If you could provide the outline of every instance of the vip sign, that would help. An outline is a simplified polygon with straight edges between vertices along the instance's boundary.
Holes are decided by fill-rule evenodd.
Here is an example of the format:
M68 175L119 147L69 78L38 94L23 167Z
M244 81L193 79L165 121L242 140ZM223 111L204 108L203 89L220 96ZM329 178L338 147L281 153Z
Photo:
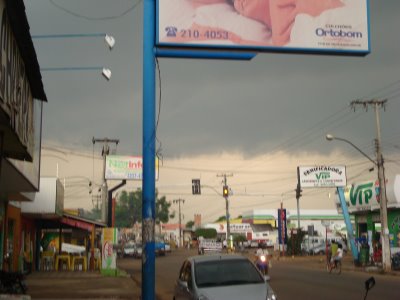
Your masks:
M302 188L326 187L341 187L346 186L346 170L345 166L303 166L299 168L299 176L300 184Z
M349 211L363 211L368 210L379 209L380 205L380 200L379 195L380 189L378 179L374 183L373 181L354 184L345 188L345 198L349 205Z

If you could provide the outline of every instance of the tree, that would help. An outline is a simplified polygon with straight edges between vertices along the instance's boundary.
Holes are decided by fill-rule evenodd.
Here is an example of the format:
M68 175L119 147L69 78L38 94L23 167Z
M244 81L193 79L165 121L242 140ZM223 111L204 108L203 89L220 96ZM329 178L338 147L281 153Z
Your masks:
M226 221L226 216L221 216L214 222L219 222Z
M142 222L142 189L138 189L132 192L122 191L122 192L116 201L115 218L115 226L119 228L124 227L131 227L137 222ZM166 223L168 222L170 215L169 209L171 205L166 199L165 195L158 200L158 195L156 192L155 217L157 223L161 222Z
M195 231L196 238L202 236L203 238L214 239L217 237L217 230L213 228L200 228Z
M165 196L159 199L157 199L157 192L156 194L156 223L160 224L159 223L161 222L166 223L169 221L169 215L170 217L169 210L171 203L167 202Z
M289 255L300 255L301 253L301 244L303 241L306 234L306 232L300 229L298 229L296 234L294 234L289 237L288 236L287 245L287 249L286 254Z
M194 225L194 221L190 220L192 221L189 221L187 222L185 227L189 229L191 229Z

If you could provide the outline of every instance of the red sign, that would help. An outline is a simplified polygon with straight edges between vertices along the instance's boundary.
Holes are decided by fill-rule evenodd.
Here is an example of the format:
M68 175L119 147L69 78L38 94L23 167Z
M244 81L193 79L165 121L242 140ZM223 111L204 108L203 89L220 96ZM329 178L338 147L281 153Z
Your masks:
M74 227L86 230L90 232L91 231L92 231L94 225L86 222L72 219L63 217L61 221L61 223Z

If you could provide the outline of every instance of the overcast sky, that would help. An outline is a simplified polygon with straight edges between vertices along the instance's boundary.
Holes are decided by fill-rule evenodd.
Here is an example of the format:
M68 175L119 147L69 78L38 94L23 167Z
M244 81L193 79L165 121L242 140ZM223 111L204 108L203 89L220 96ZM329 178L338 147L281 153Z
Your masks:
M399 55L400 1L396 0L370 1L371 53L365 57L328 56L261 53L250 62L177 59L159 59L161 92L158 138L159 153L164 157L165 164L192 157L179 167L193 169L197 175L220 160L222 154L235 155L234 161L243 160L237 165L231 161L211 169L216 184L216 171L236 171L248 168L256 174L257 159L262 157L278 161L276 155L281 154L284 161L290 163L290 170L306 161L312 163L312 158L330 154L330 161L345 163L333 155L335 151L359 158L359 154L343 143L325 141L325 134L330 133L352 141L374 158L373 140L376 136L375 117L371 108L367 112L359 107L355 112L348 106L352 100L377 98L388 99L386 111L380 110L383 146L385 158L396 160L390 167L391 174L396 174L400 171L398 157L400 146L400 62ZM42 72L44 87L49 101L44 106L43 129L43 143L45 147L57 147L92 152L92 137L119 139L118 153L124 155L142 155L142 25L143 3L139 0L24 0L32 35L82 34L107 33L115 37L116 47L110 52L100 37L92 37L69 39L33 39L41 67L109 67L112 72L111 81L104 80L99 71L80 71ZM291 181L290 186L282 186L276 195L294 187ZM101 151L101 145L95 145L96 154ZM251 180L263 181L265 177ZM259 193L268 193L261 189Z

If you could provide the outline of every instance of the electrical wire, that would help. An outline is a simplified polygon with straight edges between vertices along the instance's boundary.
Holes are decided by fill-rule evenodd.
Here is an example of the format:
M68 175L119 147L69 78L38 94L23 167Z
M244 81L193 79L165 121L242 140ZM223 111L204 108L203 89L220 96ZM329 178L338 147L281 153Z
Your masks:
M122 17L126 15L130 12L134 10L142 1L143 0L139 0L130 7L118 15L101 17L92 17L80 14L68 9L57 3L53 0L49 0L49 1L52 5L65 12L73 16L91 21L109 20L113 19L117 19Z

